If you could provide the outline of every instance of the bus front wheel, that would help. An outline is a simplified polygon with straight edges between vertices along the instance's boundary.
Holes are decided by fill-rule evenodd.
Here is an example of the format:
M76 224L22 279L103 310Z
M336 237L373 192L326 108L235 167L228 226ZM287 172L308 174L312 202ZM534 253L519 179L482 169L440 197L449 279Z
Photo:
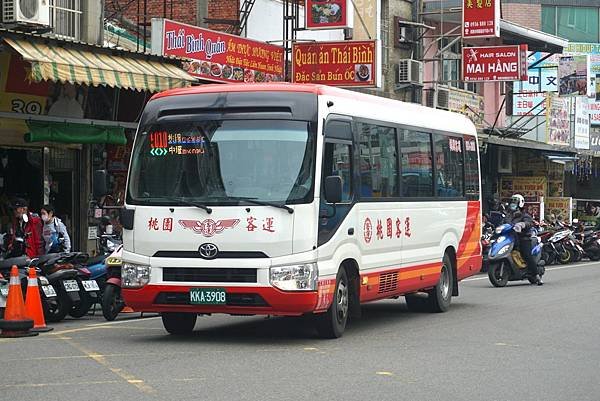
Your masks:
M193 313L162 313L161 317L162 317L163 326L167 332L173 335L183 335L190 334L193 330L197 319L197 315Z
M336 279L336 284L333 301L327 312L321 314L315 315L315 326L320 337L325 338L338 338L342 336L345 329L348 317L349 290L347 274L343 266L338 272Z

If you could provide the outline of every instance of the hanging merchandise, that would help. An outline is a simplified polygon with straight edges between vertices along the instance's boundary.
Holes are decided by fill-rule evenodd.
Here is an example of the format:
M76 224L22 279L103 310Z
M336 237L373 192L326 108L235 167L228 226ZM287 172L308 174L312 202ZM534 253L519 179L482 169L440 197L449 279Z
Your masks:
M593 160L591 156L582 156L575 162L573 173L576 177L578 182L582 182L589 181L593 172Z

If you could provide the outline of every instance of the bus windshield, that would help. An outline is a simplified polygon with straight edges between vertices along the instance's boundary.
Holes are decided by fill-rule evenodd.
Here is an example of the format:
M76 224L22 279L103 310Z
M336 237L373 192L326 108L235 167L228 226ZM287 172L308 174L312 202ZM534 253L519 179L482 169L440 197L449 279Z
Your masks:
M315 140L309 129L309 123L305 121L273 120L205 120L150 125L141 129L135 143L129 180L128 202L132 204L155 205L171 204L174 199L213 205L232 205L247 200L292 204L311 202L313 197Z

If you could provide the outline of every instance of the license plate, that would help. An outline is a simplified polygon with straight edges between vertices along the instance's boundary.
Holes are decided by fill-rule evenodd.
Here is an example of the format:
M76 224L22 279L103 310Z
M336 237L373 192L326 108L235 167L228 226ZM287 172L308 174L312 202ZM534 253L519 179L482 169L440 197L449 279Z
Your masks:
M226 293L224 288L191 288L190 291L190 303L193 304L226 305Z
M0 288L0 294L5 297L7 297L8 296L9 288L5 287L4 288Z
M64 282L63 280L63 285L66 291L69 292L74 292L79 291L79 286L76 280L65 280Z
M87 281L82 281L82 284L85 290L89 292L90 291L98 291L100 290L98 285L96 281L94 280L85 280Z
M52 297L57 296L57 295L54 288L50 285L45 285L41 286L42 290L44 293L46 297Z

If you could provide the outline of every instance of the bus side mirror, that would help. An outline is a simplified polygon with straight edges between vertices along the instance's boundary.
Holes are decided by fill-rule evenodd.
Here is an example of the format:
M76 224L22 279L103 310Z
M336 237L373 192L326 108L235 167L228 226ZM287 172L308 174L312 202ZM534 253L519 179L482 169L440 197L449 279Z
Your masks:
M109 193L108 186L109 188L109 179L108 174L106 170L95 170L93 177L93 195L96 200L98 200Z
M340 176L329 176L325 178L324 189L324 193L326 202L332 204L336 204L342 202L342 190L343 192L342 184L342 180Z

